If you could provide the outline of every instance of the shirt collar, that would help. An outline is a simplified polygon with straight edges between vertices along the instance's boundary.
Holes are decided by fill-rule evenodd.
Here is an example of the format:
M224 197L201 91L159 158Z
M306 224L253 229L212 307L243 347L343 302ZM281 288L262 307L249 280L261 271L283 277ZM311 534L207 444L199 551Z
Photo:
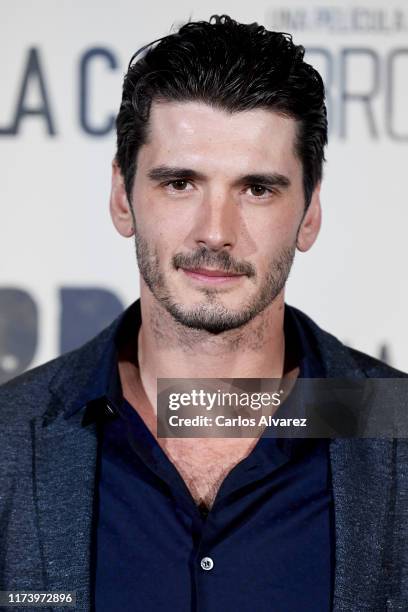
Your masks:
M299 378L324 378L328 375L315 340L313 336L297 315L296 310L285 304L284 324L285 334L285 344L289 349L295 351L299 368Z
M85 406L89 407L84 421L93 420L98 412L101 413L100 406L101 401L113 408L120 405L123 399L118 367L118 353L119 347L125 338L133 337L136 347L141 320L140 300L136 300L115 322L114 330L103 354L96 362L91 375L76 400L65 414L66 420ZM284 325L286 346L295 351L300 370L299 378L322 378L326 376L323 364L312 338L303 325L293 309L285 304Z
M103 353L94 366L87 382L84 386L78 397L65 414L64 418L67 419L84 407L90 405L93 409L102 399L114 406L119 404L122 400L122 390L118 368L118 355L119 347L125 337L133 336L135 342L137 347L138 332L141 324L140 300L137 300L127 309L118 318L115 322L114 329Z

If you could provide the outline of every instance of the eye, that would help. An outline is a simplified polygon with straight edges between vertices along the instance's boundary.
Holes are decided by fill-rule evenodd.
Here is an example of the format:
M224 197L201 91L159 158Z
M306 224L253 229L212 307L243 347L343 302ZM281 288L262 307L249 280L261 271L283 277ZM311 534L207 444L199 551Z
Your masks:
M177 180L173 180L166 183L166 186L170 186L172 188L177 191L185 191L190 183L187 180L183 179L175 179Z
M260 197L271 194L272 193L270 189L268 189L262 185L255 184L249 186L248 189L250 189L251 196L252 195L256 197Z

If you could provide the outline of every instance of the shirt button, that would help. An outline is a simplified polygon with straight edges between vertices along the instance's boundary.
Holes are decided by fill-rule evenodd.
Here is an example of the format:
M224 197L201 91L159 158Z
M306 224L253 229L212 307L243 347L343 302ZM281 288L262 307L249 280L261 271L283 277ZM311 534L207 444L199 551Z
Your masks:
M209 510L204 504L200 504L198 507L200 513L202 517L202 518L206 519L209 513Z
M209 557L204 557L203 559L202 557L200 564L202 569L208 571L212 569L214 565L214 564L213 560Z

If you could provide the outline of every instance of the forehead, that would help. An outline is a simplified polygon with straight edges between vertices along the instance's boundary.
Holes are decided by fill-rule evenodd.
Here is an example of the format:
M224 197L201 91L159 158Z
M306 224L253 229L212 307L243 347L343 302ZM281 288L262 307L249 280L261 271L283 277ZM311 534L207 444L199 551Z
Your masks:
M138 163L150 167L157 164L168 164L194 168L199 165L203 169L212 172L217 170L232 174L246 169L275 171L289 174L298 171L300 163L295 154L296 121L270 110L256 109L230 113L201 102L169 102L153 102L150 113L147 143L139 150Z

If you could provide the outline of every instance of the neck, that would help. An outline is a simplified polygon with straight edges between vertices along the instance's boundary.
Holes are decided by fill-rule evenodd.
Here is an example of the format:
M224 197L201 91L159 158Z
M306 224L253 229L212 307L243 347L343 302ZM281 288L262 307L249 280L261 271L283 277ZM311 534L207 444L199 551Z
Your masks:
M142 325L139 332L138 349L138 357L141 376L146 389L156 385L156 378L281 378L283 373L285 350L283 325L284 317L284 296L282 292L270 306L243 327L215 335L205 331L188 328L178 323L154 297L147 288L143 287L141 294L141 303Z

